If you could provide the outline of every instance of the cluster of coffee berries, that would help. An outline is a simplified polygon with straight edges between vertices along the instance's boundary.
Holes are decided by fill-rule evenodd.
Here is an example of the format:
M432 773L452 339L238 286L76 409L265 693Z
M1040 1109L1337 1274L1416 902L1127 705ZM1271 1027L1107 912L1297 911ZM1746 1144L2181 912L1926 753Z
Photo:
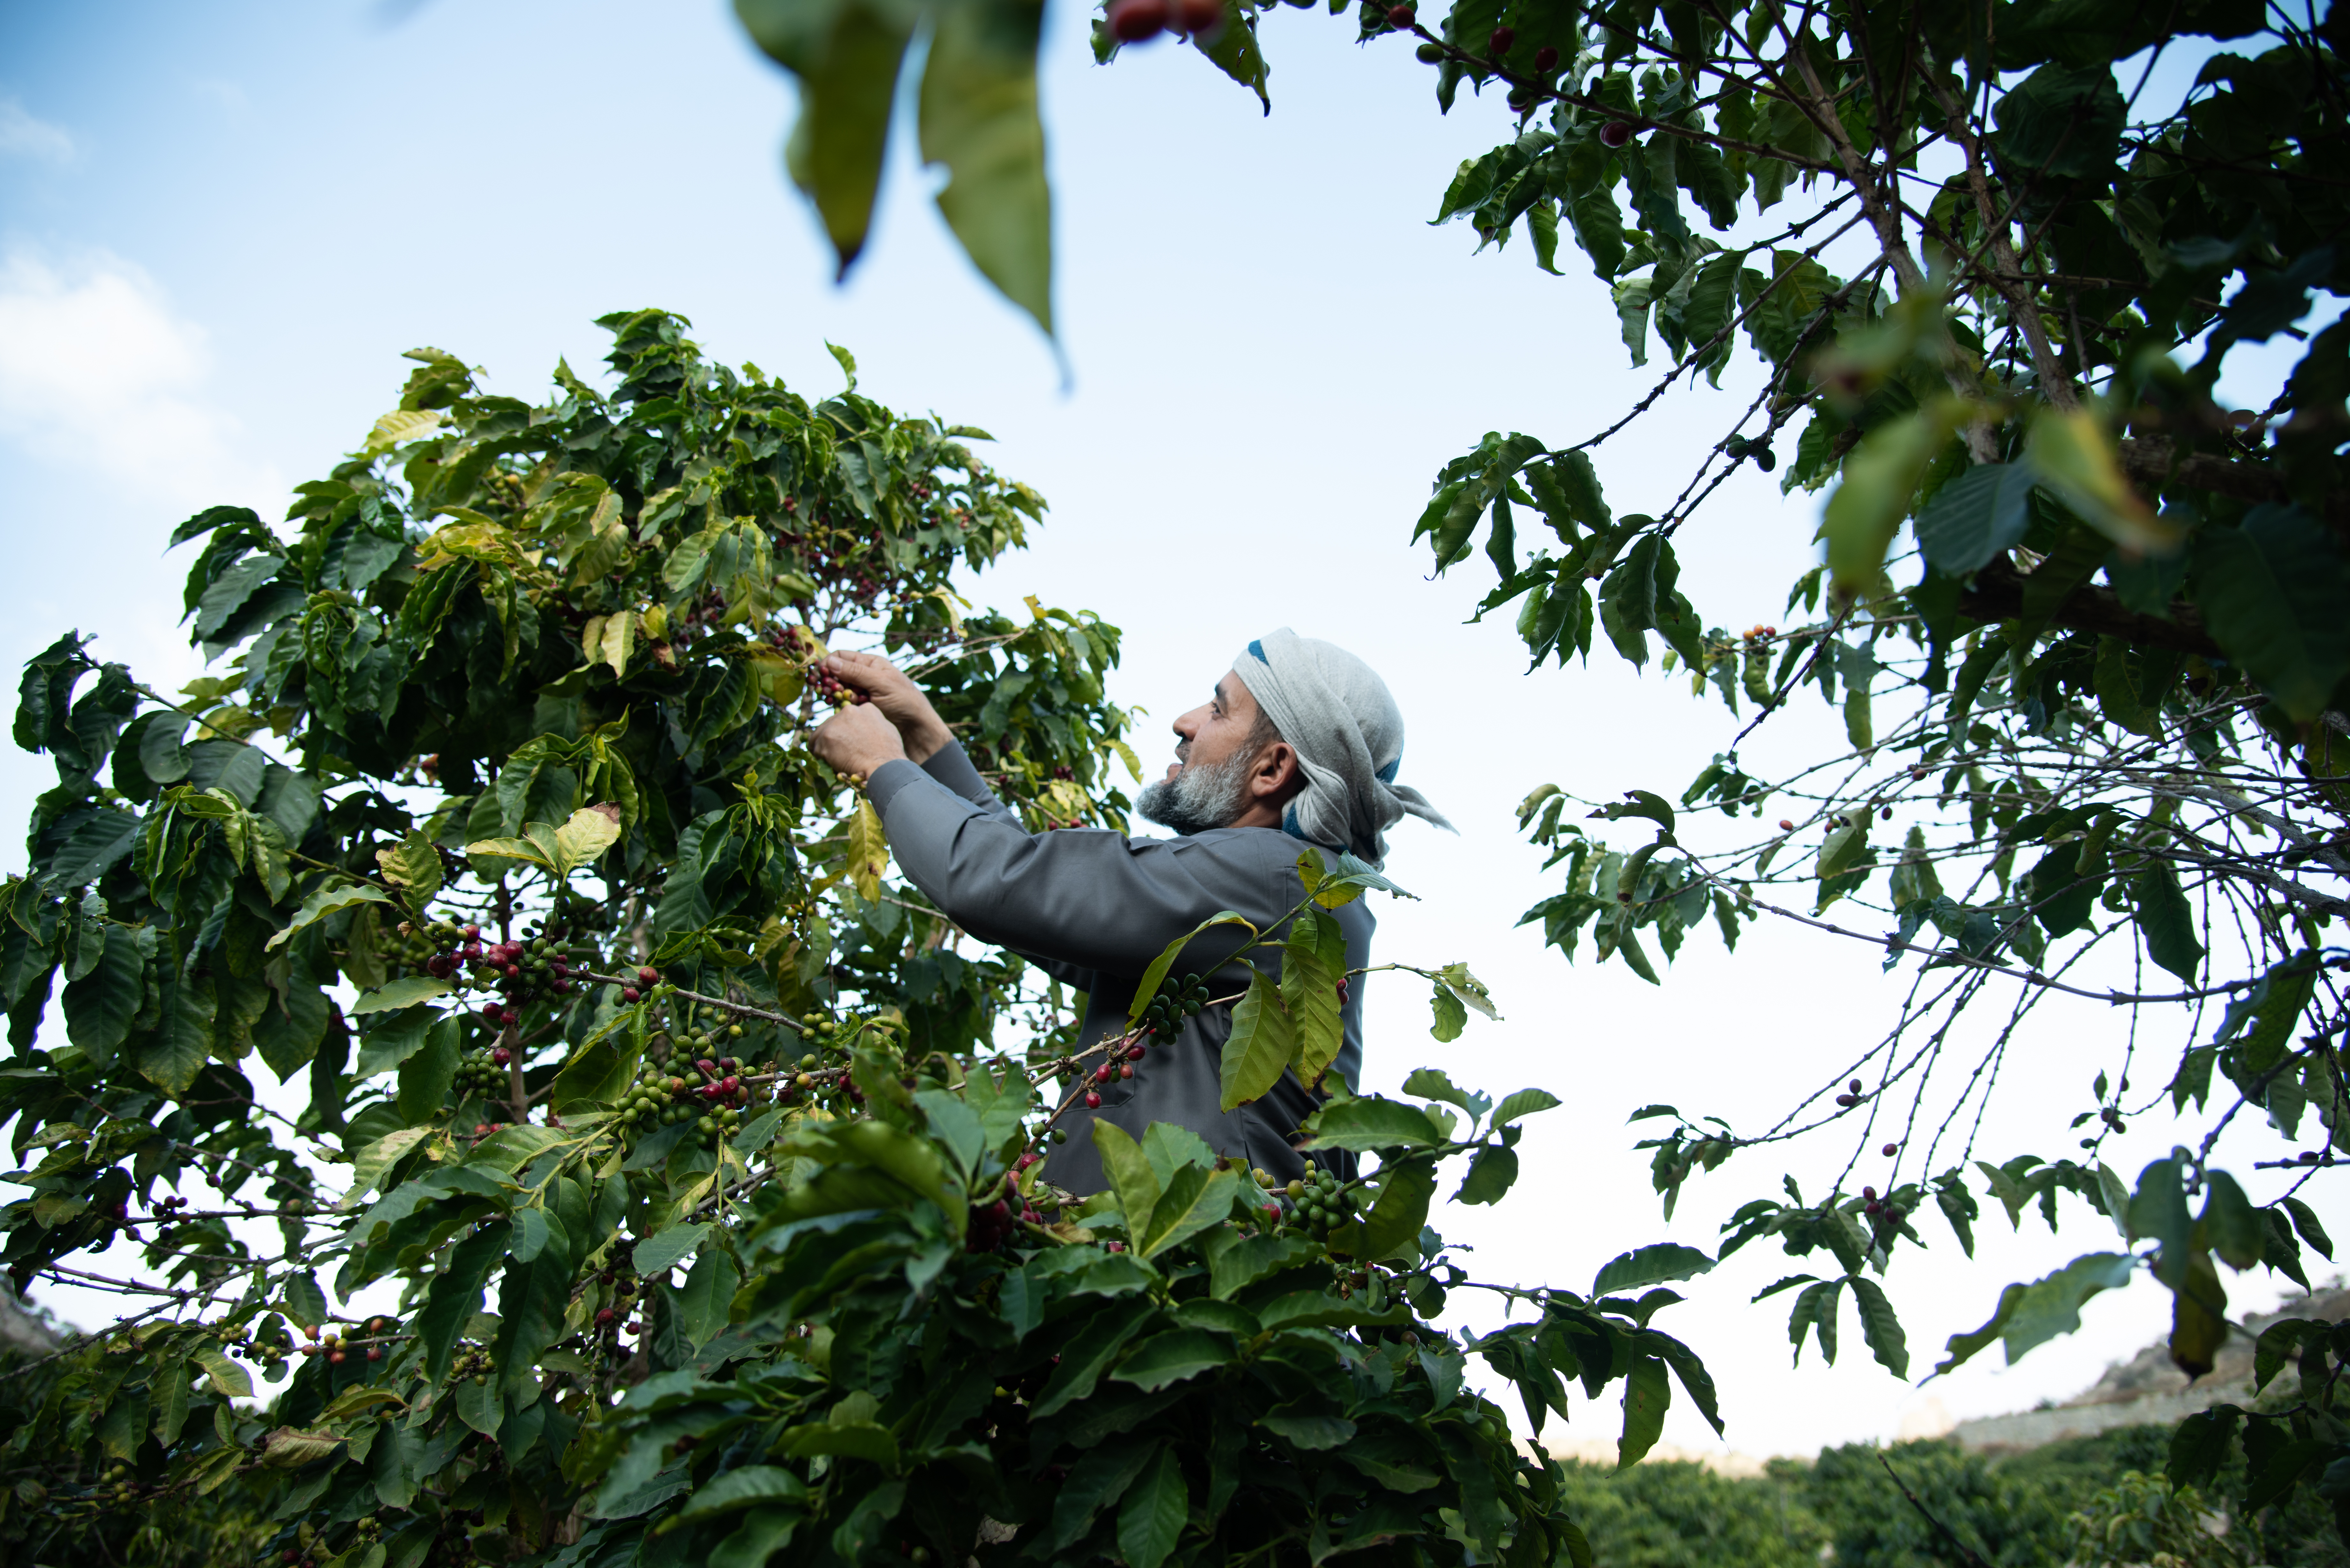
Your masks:
M598 1308L593 1319L595 1334L608 1338L620 1334L636 1334L639 1325L629 1317L638 1288L635 1281L616 1268L608 1268L600 1277L611 1293L612 1303Z
M1332 1171L1316 1168L1305 1179L1288 1182L1284 1192L1292 1202L1298 1224L1315 1238L1326 1237L1332 1229L1344 1225L1355 1217L1351 1198Z
M460 1103L474 1097L491 1098L505 1093L511 1081L507 1064L512 1061L512 1052L504 1044L476 1049L468 1053L460 1060L453 1084Z
M1863 1096L1864 1085L1860 1079L1855 1078L1848 1083L1846 1092L1835 1096L1835 1105L1848 1108L1860 1103Z
M1144 42L1170 28L1186 35L1203 34L1221 26L1226 16L1222 0L1111 0L1105 16L1108 31L1121 45Z
M808 672L808 683L819 697L837 709L864 703L867 700L864 694L848 687L825 665L819 664L811 667Z
M461 1379L468 1380L478 1386L486 1385L495 1369L491 1354L486 1347L470 1345L460 1346L452 1363L450 1376L452 1382Z
M1734 462L1743 459L1752 461L1757 468L1766 472L1773 471L1776 465L1775 454L1767 440L1749 440L1734 437L1725 442L1722 451ZM1606 140L1607 128L1603 128L1602 140ZM1627 126L1626 134L1628 140L1629 130Z
M658 1064L647 1066L620 1104L620 1119L625 1137L638 1128L692 1122L704 1143L712 1144L740 1125L742 1109L755 1099L754 1088L743 1081L740 1059L731 1055L716 1058L704 1057L676 1074Z
M725 599L723 592L713 589L701 604L687 608L675 621L671 632L671 642L681 648L690 646L700 634L716 632L723 627L725 618Z
M1898 1228L1906 1217L1906 1211L1897 1204L1880 1199L1874 1187L1865 1186L1862 1189L1865 1211L1872 1220L1881 1220L1887 1228Z
M1773 626L1758 624L1742 634L1744 639L1750 640L1763 640L1774 638L1778 635L1778 628Z
M1141 1025L1144 1033L1157 1039L1171 1039L1179 1033L1185 1019L1199 1015L1210 1000L1209 987L1202 976L1186 975L1176 987L1161 991L1146 1008Z
M94 1490L101 1497L109 1496L119 1501L127 1501L137 1493L138 1484L132 1478L130 1468L126 1464L118 1462L108 1468Z
M308 1342L300 1347L301 1354L307 1356L323 1355L331 1365L342 1365L349 1355L363 1348L350 1343L340 1334L330 1329L322 1334L317 1326L306 1326L303 1332ZM382 1345L370 1345L364 1347L365 1358L370 1362L383 1359ZM371 1320L368 1333L372 1336L382 1319Z
M172 1195L151 1200L149 1206L155 1218L167 1220L174 1218L177 1213L189 1206L191 1200L183 1196Z
M564 996L573 990L571 960L546 934L484 945L479 924L452 925L443 922L428 929L437 945L415 966L436 978L455 981L459 989L476 988L497 991L500 998L481 1009L482 1021L495 1029L520 1021L522 1006L545 995Z
M1010 1197L1021 1199L1023 1207L1015 1212L1010 1198L1003 1198L983 1205L974 1205L970 1211L966 1234L966 1250L973 1254L995 1251L1016 1231L1020 1223L1040 1224L1043 1217L1035 1208L1025 1206L1026 1199L1014 1189Z
M639 968L636 973L636 985L623 985L620 992L621 1000L628 1003L634 1003L641 1000L644 994L651 991L660 981L659 971L649 966Z

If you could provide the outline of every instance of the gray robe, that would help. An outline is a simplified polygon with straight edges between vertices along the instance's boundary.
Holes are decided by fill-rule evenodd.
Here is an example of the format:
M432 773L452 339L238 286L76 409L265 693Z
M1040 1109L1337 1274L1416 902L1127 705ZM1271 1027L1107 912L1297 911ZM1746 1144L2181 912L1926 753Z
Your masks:
M1172 839L1136 839L1101 829L1064 829L1033 836L990 791L960 746L948 745L921 766L896 760L875 771L868 789L901 871L963 930L1030 961L1087 996L1079 1045L1124 1033L1126 1014L1144 971L1169 942L1220 910L1236 911L1262 929L1284 916L1305 897L1295 862L1306 845L1277 829L1242 826ZM1080 1195L1106 1186L1089 1123L1104 1117L1139 1138L1154 1120L1185 1126L1220 1153L1239 1156L1285 1182L1307 1168L1291 1140L1318 1099L1288 1073L1263 1099L1227 1114L1221 1109L1221 1051L1232 1028L1230 1003L1187 1019L1175 1040L1154 1042L1130 1080L1079 1081L1071 1095L1098 1088L1104 1102L1097 1112L1076 1106L1059 1121L1070 1137L1049 1158L1046 1179ZM1170 975L1203 974L1219 998L1244 990L1248 971L1232 958L1246 933L1228 925L1201 935L1175 963ZM1363 976L1356 976L1342 1011L1345 1041L1331 1070L1351 1088L1359 1081ZM1375 919L1361 898L1338 909L1350 970L1367 964ZM1250 960L1277 976L1282 953L1277 945L1253 950Z

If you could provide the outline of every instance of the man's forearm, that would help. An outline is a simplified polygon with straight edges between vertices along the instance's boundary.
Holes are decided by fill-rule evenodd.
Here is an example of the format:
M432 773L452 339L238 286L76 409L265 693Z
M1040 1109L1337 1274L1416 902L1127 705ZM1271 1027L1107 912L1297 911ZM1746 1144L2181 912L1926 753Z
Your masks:
M927 763L937 753L955 741L951 731L934 711L928 711L899 727L907 758L918 765Z

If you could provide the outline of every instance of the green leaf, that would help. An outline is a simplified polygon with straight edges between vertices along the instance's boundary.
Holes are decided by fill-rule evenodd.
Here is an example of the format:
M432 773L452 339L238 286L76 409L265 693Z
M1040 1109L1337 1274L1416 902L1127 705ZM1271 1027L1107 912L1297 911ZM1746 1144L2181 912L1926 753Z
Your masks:
M837 255L843 275L858 254L868 234L883 163L893 97L915 13L847 0L814 5L789 0L736 0L736 14L760 47L800 79L800 114L785 149L789 176L815 205Z
M941 6L936 13L920 97L920 140L925 162L945 164L950 180L934 196L941 213L981 273L1051 335L1051 226L1044 134L1037 106L1036 67L1044 5L1021 0Z
M1239 925L1256 935L1256 927L1234 911L1223 910L1214 915L1168 944L1145 970L1130 1004L1127 1021L1129 1030L1139 1023L1170 970L1188 945L1203 932L1221 925Z
M2200 970L2205 950L2199 938L2199 922L2173 869L2166 861L2154 860L2131 878L2134 915L2149 959L2184 981L2194 983Z
M424 1048L404 1059L399 1066L396 1107L402 1118L413 1124L427 1122L439 1113L454 1081L463 1053L463 1031L455 1018L438 1020L427 1032Z
M452 989L450 982L427 975L411 975L390 982L379 990L362 994L348 1011L352 1016L397 1012L425 1001L449 994Z
M705 1345L728 1324L731 1303L742 1281L740 1270L723 1246L704 1249L672 1298L672 1307L686 1339L697 1347Z
M1185 1165L1175 1170L1149 1210L1148 1220L1134 1237L1135 1250L1145 1258L1156 1257L1210 1227L1229 1219L1241 1178L1233 1171L1208 1169L1197 1165ZM1096 1127L1109 1126L1107 1122L1097 1120Z
M1159 1568L1173 1551L1189 1515L1189 1490L1173 1446L1163 1446L1138 1480L1128 1489L1121 1505L1117 1532L1120 1552L1130 1568Z
M1487 1146L1478 1149L1471 1160L1468 1173L1454 1196L1456 1201L1471 1204L1492 1204L1500 1201L1516 1179L1519 1170L1519 1158L1514 1150L1498 1146Z
M798 1505L806 1501L808 1489L797 1475L785 1469L764 1465L748 1465L723 1471L692 1491L679 1514L690 1522L747 1508L768 1504Z
M2296 507L2269 504L2254 508L2236 529L2209 528L2197 535L2193 578L2195 601L2214 639L2297 721L2308 722L2324 711L2334 688L2350 670L2350 573L2330 532Z
M1091 1136L1106 1175L1116 1196L1130 1238L1138 1241L1146 1229L1161 1197L1161 1184L1140 1144L1120 1127L1104 1118L1095 1118Z
M1433 1164L1422 1158L1403 1162L1392 1161L1381 1170L1379 1196L1367 1215L1331 1232L1329 1250L1363 1260L1378 1260L1418 1241L1435 1191L1436 1175Z
M2330 1238L2310 1206L2299 1199L2288 1196L2280 1200L2290 1214L2294 1229L2303 1241L2329 1262L2333 1261L2333 1249Z
M458 1241L452 1250L447 1263L432 1279L423 1305L415 1318L415 1327L425 1355L428 1376L436 1384L446 1377L459 1334L480 1309L488 1275L504 1256L514 1229L507 1220L497 1219L485 1223Z
M694 1251L710 1231L711 1225L681 1221L638 1243L632 1251L632 1264L639 1275L649 1279L666 1274L681 1261Z
M299 1325L306 1327L320 1327L328 1321L328 1307L326 1297L314 1273L305 1271L288 1275L282 1287L280 1303L286 1316Z
M1978 464L1943 486L1916 518L1915 530L1921 550L1934 568L1951 578L1967 578L2020 542L2032 521L2031 498L2037 478L2027 462Z
M1149 1393L1206 1372L1232 1364L1236 1356L1228 1336L1201 1329L1177 1329L1141 1342L1111 1376L1113 1381L1133 1384Z
M1299 1080L1309 1088L1316 1085L1344 1044L1344 1024L1336 988L1347 970L1345 936L1336 918L1309 907L1296 915L1284 946L1279 991L1284 1010L1297 1027L1295 1068Z
M363 903L392 904L391 898L380 889L368 884L348 883L338 886L327 882L316 889L306 898L290 923L269 939L265 946L272 950L278 948L301 929L338 910Z
M1898 1377L1906 1377L1908 1362L1906 1337L1894 1311L1883 1290L1868 1278L1855 1275L1850 1282L1865 1339L1877 1362Z
M1221 1108L1227 1113L1263 1096L1280 1079L1296 1054L1296 1029L1281 1003L1276 986L1261 972L1253 971L1247 992L1232 1011L1232 1031L1222 1048L1221 1062Z
M217 1348L206 1346L198 1348L190 1353L190 1357L210 1376L214 1390L224 1397L249 1399L254 1397L255 1390L249 1375L244 1367L230 1359Z
M1545 1090L1531 1087L1517 1091L1504 1097L1494 1111L1492 1127L1498 1127L1509 1125L1524 1116L1559 1107L1564 1102Z
M1307 1118L1303 1127L1311 1139L1305 1147L1315 1148L1342 1148L1363 1152L1399 1148L1430 1147L1445 1140L1432 1118L1419 1106L1378 1096L1368 1096L1327 1103Z
M1045 1419L1070 1403L1091 1396L1101 1376L1129 1340L1154 1318L1149 1312L1128 1309L1114 1303L1090 1320L1087 1332L1074 1340L1030 1407L1031 1419Z
M629 1091L642 1059L632 1030L617 1026L585 1043L564 1063L547 1091L548 1101L558 1114L611 1105Z
M1623 1398L1624 1421L1619 1438L1618 1471L1638 1463L1659 1440L1670 1398L1670 1385L1667 1367L1661 1359L1644 1357L1635 1361L1627 1376Z
M2266 1222L2233 1178L2224 1170L2207 1170L2207 1199L2197 1233L2212 1252L2240 1272L2262 1262L2266 1249Z
M1336 1414L1291 1410L1285 1407L1273 1410L1258 1419L1258 1425L1287 1439L1295 1447L1311 1451L1341 1448L1357 1436L1357 1423Z
M2032 1283L2007 1285L1991 1319L1979 1329L1949 1338L1946 1359L1934 1368L1938 1376L1964 1363L1995 1339L2004 1342L2006 1362L2011 1366L2041 1343L2079 1328L2079 1307L2102 1291L2128 1284L2136 1262L2128 1253L2095 1253L2077 1258L2055 1272Z
M1599 1270L1590 1293L1595 1297L1619 1293L1649 1285L1686 1280L1711 1271L1716 1261L1700 1250L1676 1243L1656 1243L1620 1254Z
M1845 1279L1831 1279L1807 1285L1798 1295L1790 1314L1788 1335L1794 1349L1794 1362L1798 1365L1807 1332L1814 1333L1823 1360L1832 1366L1835 1359L1838 1340L1837 1315Z
M1408 1075L1402 1086L1405 1093L1453 1105L1468 1114L1472 1124L1482 1117L1492 1106L1491 1097L1460 1089L1443 1071L1422 1066Z
M1466 1026L1467 1013L1462 1004L1450 990L1440 983L1433 988L1431 998L1432 1019L1430 1034L1440 1043L1449 1043L1459 1038Z
M1997 132L1989 140L2002 174L2019 189L2045 188L2048 181L2075 179L2101 182L2113 173L2127 109L2108 66L2076 67L2050 62L2000 96L1991 111Z
M110 1068L146 998L145 970L157 944L152 928L103 927L102 948L93 967L64 987L60 1000L70 1041L102 1069Z

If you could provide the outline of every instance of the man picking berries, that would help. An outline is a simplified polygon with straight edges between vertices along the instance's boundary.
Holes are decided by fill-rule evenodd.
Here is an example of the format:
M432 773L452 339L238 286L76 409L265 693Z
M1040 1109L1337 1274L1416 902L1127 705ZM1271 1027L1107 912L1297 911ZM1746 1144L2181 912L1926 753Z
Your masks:
M884 659L837 653L824 666L864 702L843 710L815 732L812 748L837 771L863 776L902 872L963 929L1033 961L1087 997L1077 1049L1120 1035L1141 974L1170 941L1222 910L1234 910L1263 929L1284 918L1305 896L1295 865L1303 843L1381 865L1387 831L1408 814L1449 829L1451 825L1415 790L1395 784L1405 730L1386 683L1353 654L1284 628L1251 643L1203 704L1175 720L1177 761L1139 796L1137 813L1179 836L1157 840L1092 829L1031 834L991 792L920 690ZM1180 1025L1110 1069L1085 1074L1069 1092L1081 1102L1061 1119L1071 1137L1051 1156L1046 1179L1078 1194L1107 1185L1088 1126L1098 1116L1139 1137L1154 1120L1185 1126L1214 1148L1286 1181L1305 1172L1292 1141L1317 1098L1287 1074L1264 1098L1228 1114L1221 1109L1221 1052L1232 1028L1230 999L1245 988L1246 971L1229 961L1243 936L1227 925L1196 938L1173 968L1203 975L1216 1004L1174 1013ZM1331 1071L1352 1087L1360 1071L1360 980L1342 992L1345 1040ZM1360 898L1338 909L1350 971L1367 965L1374 917ZM1251 961L1277 972L1278 948L1256 950Z

